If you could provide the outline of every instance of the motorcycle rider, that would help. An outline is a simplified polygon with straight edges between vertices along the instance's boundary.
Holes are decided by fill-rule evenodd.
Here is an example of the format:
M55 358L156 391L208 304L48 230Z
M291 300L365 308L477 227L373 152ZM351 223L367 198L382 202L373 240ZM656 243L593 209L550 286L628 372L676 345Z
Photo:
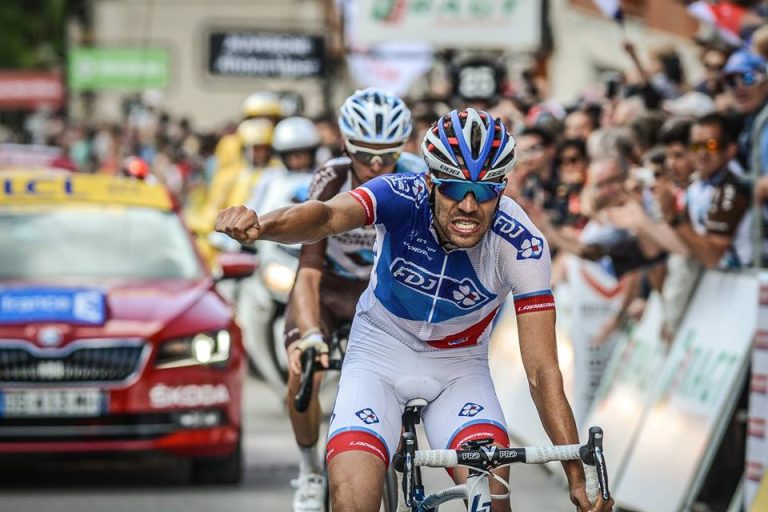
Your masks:
M300 452L299 477L293 482L296 487L293 503L294 512L322 511L324 505L325 483L317 445L322 414L318 398L320 374L316 374L316 380L309 408L303 414L296 411L292 398L298 391L301 373L301 355L308 347L316 347L320 353L328 352L327 342L338 327L352 320L358 298L367 286L372 266L375 229L364 227L311 244L302 245L299 268L286 313L285 339L288 362L288 403L289 415ZM400 98L373 88L355 91L342 105L338 120L347 156L331 159L314 173L308 199L327 200L339 193L351 190L377 176L398 171L422 172L427 169L420 158L403 158L401 151L412 130L410 110ZM327 364L327 355L322 355L321 364Z

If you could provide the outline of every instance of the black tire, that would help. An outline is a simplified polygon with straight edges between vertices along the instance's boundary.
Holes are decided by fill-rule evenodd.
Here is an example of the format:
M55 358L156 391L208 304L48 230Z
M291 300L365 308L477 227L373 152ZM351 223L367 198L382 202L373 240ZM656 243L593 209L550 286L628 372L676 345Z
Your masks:
M280 303L276 303L276 308L269 324L268 334L267 332L268 340L269 354L273 365L284 385L287 385L288 381L288 373L287 368L283 368L280 363L280 360L277 351L281 349L282 343L278 346L275 339L273 324L279 318L285 315L285 305Z
M191 464L191 480L193 484L212 485L229 485L238 484L242 481L243 469L242 434L237 443L235 450L232 455L221 457L204 457L192 459Z

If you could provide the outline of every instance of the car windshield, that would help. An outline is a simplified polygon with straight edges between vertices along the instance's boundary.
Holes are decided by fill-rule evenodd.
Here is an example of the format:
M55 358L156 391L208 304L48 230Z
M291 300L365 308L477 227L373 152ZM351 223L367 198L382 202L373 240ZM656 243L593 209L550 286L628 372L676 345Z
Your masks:
M81 278L114 278L131 280L197 278L201 276L202 270L191 240L175 213L145 208L75 207L55 209L27 209L0 210L0 279Z

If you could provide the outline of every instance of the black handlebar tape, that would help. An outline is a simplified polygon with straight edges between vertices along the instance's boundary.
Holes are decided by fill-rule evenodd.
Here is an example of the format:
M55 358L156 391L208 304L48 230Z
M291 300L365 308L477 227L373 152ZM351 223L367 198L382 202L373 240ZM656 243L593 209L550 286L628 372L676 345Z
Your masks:
M312 347L302 353L302 372L300 386L295 398L295 407L298 412L302 413L307 410L313 389L315 366L316 349Z

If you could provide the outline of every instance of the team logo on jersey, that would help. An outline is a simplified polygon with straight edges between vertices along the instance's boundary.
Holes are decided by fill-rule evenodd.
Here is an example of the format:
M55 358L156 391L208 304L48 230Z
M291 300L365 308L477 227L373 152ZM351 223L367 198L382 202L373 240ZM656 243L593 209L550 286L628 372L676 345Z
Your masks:
M520 252L518 254L518 259L525 259L534 258L538 259L540 257L543 250L543 245L542 240L536 237L532 237L523 241L520 248Z
M440 299L448 301L463 309L470 310L483 305L490 300L488 296L482 293L479 286L469 278L465 278L459 281L448 276L441 277L402 258L396 258L393 262L391 268L392 277L397 281L407 287L428 296L436 296Z
M484 409L484 407L478 404L467 402L462 408L458 415L459 416L469 417L473 417Z
M517 250L517 260L534 259L539 259L543 252L543 239L534 235L524 226L519 222L503 212L499 212L494 222L493 231L513 245Z
M366 424L372 424L379 423L379 419L372 409L366 408L355 413L358 418Z
M426 195L426 185L420 178L412 176L402 175L386 175L383 178L390 187L394 193L412 201L418 201Z

